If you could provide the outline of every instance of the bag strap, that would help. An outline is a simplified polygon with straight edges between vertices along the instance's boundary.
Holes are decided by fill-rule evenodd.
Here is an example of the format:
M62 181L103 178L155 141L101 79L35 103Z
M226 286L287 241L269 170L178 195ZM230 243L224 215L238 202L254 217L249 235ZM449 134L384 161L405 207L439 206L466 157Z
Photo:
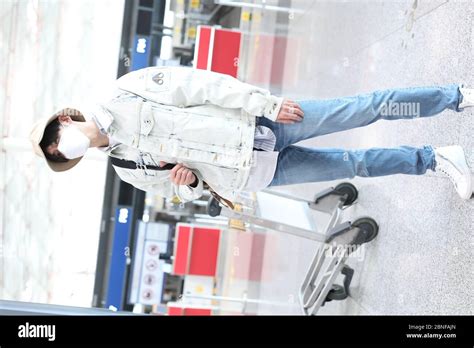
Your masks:
M177 164L168 163L164 166L144 165L138 164L136 161L120 159L115 157L111 157L111 161L112 165L123 168L136 170L137 169L162 170L171 170ZM219 202L232 210L235 208L232 202L222 197L215 192L207 183L203 181L207 186L212 196Z
M168 163L164 166L163 167L159 166L149 165L141 165L134 161L121 159L115 157L111 157L111 160L112 164L118 167L130 169L141 169L139 168L154 170L170 170L176 165L174 164Z

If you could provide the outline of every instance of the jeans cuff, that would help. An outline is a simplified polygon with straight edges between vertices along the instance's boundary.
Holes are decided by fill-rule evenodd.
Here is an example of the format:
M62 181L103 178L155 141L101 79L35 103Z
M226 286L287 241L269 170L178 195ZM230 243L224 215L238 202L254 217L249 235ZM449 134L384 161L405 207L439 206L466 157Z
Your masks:
M436 166L435 151L432 145L425 145L423 148L423 156L422 156L425 166L425 168L435 171Z
M462 101L463 97L460 91L460 88L465 88L465 84L463 83L459 83L457 87L458 95L459 95L458 100L456 107L456 111L459 112L463 110L462 108L459 108L459 106Z

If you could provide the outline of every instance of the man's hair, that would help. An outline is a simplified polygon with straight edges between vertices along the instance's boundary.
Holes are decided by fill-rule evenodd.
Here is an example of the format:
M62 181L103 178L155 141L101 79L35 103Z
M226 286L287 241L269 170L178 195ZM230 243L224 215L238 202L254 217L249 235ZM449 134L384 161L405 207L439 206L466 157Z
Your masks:
M46 149L52 144L57 142L58 138L58 134L60 129L60 123L57 117L47 125L45 129L44 134L40 143L40 146L47 159L54 162L67 162L69 159L53 154L49 154Z

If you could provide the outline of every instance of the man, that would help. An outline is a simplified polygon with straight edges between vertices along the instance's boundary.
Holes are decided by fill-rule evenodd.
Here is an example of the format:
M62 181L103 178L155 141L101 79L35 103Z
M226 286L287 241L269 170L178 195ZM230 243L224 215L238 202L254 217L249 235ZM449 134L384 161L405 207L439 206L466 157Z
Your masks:
M113 97L91 108L65 108L35 123L30 137L36 153L44 158L53 171L64 171L76 166L89 147L96 147L115 158L114 168L121 179L142 190L155 192L169 198L176 195L184 202L200 198L204 181L223 198L233 202L240 191L256 191L271 186L351 178L355 176L370 177L397 174L422 175L429 169L445 173L451 180L461 198L468 199L472 196L471 173L461 146L451 146L434 149L430 144L419 148L407 146L389 149L375 148L363 150L316 149L297 146L292 144L312 137L367 125L380 120L410 119L435 115L446 109L461 111L466 107L474 106L474 91L457 85L386 90L353 97L324 100L307 100L296 102L273 95L267 90L244 83L228 75L185 67L152 67L129 73L117 80L117 91ZM177 164L170 170L155 170L150 168L165 169L166 163ZM128 167L119 160L133 164Z

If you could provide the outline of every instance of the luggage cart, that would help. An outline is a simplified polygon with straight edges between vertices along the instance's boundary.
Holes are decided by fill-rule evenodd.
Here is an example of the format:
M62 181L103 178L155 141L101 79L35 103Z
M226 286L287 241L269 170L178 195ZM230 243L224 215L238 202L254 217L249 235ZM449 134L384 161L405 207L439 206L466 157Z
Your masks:
M358 196L358 191L355 186L350 183L345 182L333 187L329 188L316 194L313 200L309 201L289 195L266 190L262 191L275 195L306 203L312 209L329 215L329 220L323 231L314 231L283 223L261 218L250 212L233 210L220 204L214 197L210 198L207 205L207 212L212 218L220 215L232 219L236 219L265 228L317 241L322 243L312 260L299 290L299 300L303 314L314 315L327 302L334 300L343 300L348 297L350 284L354 272L352 268L345 264L348 257L353 252L361 245L369 242L377 236L378 226L375 220L369 217L362 217L352 222L348 221L340 223L343 210L354 204ZM334 284L339 273L344 276L342 285Z

